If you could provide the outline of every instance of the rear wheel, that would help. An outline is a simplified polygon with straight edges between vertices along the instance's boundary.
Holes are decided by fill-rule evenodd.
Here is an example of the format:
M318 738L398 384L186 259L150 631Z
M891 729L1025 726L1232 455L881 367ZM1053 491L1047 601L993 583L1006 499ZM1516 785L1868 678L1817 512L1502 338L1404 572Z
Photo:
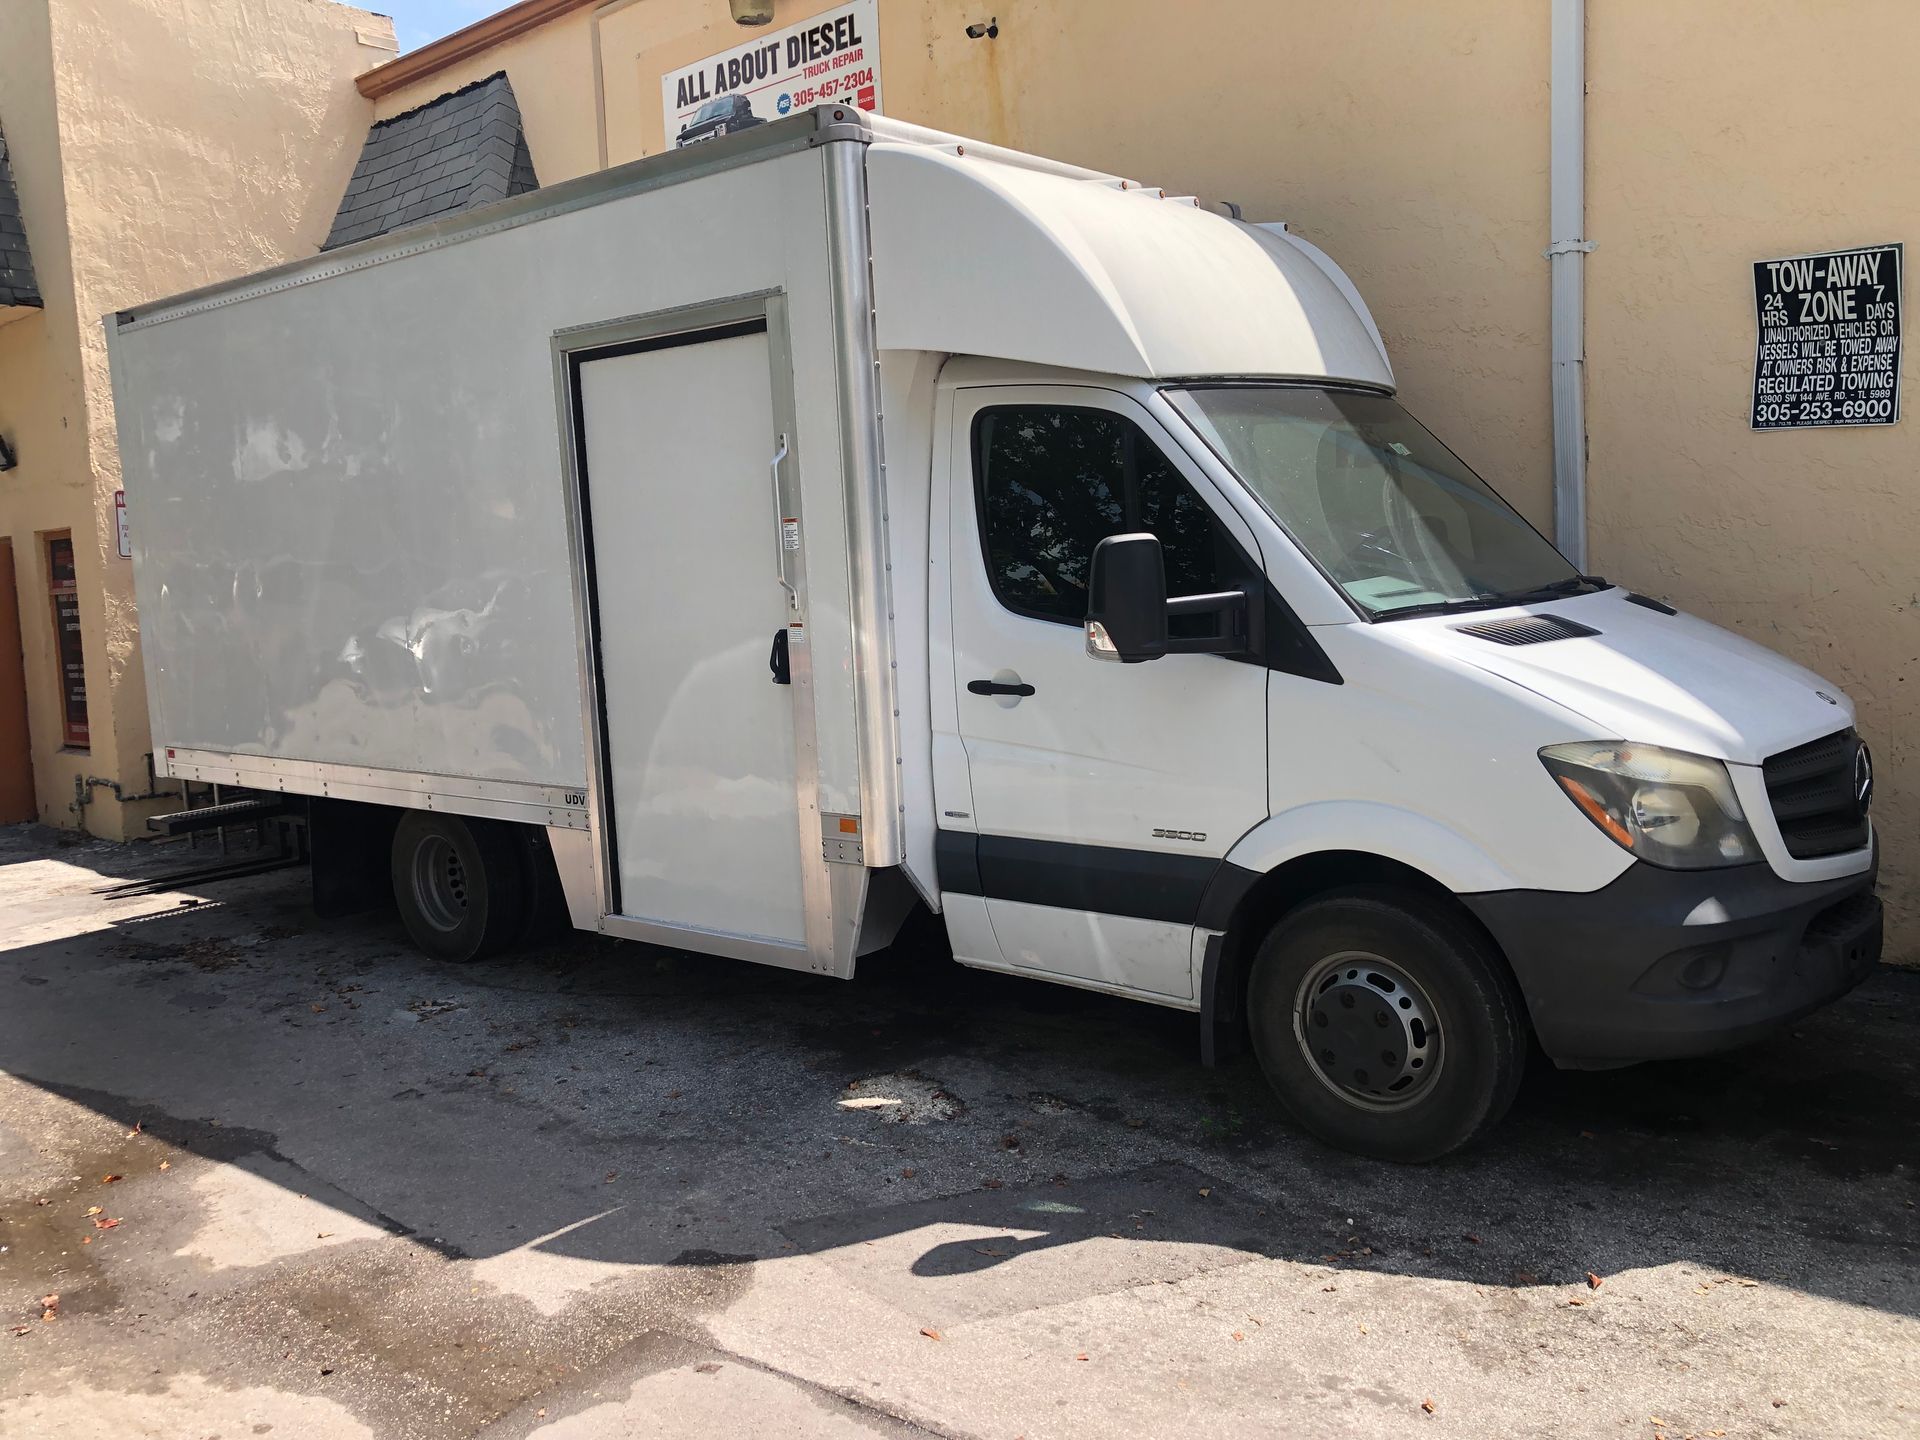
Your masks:
M454 816L410 810L399 822L394 835L391 870L394 894L406 928L417 946L438 958L464 962L496 953L521 938L530 902L527 865L511 826Z
M1443 906L1417 893L1367 888L1339 893L1308 903L1285 917L1263 943L1254 961L1247 994L1250 1031L1259 1062L1282 1102L1302 1125L1335 1147L1404 1163L1430 1160L1469 1144L1501 1119L1515 1096L1524 1064L1526 1028L1520 999L1502 962L1476 930Z

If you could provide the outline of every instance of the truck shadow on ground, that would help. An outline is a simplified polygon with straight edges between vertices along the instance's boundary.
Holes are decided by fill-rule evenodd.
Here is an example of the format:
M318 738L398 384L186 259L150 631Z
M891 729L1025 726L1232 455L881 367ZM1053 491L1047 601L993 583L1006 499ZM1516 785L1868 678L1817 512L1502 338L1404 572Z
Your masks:
M1249 1059L1201 1070L1193 1017L957 967L934 954L897 953L851 984L579 936L475 967L450 968L409 951L391 916L314 921L299 872L231 882L213 903L77 936L0 949L0 1069L161 1143L250 1170L457 1260L527 1254L604 1266L728 1266L798 1254L827 1255L864 1289L951 1322L1269 1256L1345 1270L1525 1289L1675 1262L1712 1277L1750 1277L1896 1313L1919 1314L1920 1119L1913 1108L1920 974L1885 971L1845 1001L1766 1043L1724 1058L1573 1075L1536 1063L1512 1117L1482 1148L1424 1168L1393 1167L1329 1151L1291 1127ZM1076 1263L1119 1241L1097 1268Z

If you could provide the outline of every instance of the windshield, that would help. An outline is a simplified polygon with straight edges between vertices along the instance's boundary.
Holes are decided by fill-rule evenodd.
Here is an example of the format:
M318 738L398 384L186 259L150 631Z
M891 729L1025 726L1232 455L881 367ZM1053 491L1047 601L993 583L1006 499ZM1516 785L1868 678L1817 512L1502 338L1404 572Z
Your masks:
M1170 400L1291 536L1367 615L1376 619L1407 613L1479 608L1592 588L1551 545L1461 461L1391 398L1358 392L1268 385L1203 387L1168 392Z

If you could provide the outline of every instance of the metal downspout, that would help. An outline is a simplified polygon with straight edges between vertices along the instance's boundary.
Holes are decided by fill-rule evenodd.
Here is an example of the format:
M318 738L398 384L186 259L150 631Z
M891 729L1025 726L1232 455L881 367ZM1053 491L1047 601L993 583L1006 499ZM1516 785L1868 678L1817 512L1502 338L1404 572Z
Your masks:
M1557 547L1583 572L1587 567L1586 430L1584 407L1584 258L1595 247L1584 235L1584 100L1585 0L1551 0L1550 212L1551 332L1554 463L1554 530Z

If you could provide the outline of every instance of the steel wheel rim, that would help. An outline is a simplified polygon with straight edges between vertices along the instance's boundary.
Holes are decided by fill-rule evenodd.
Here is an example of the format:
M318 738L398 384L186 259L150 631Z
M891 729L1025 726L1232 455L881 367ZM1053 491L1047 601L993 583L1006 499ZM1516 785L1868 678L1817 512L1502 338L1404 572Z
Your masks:
M1352 1106L1375 1111L1402 1108L1430 1092L1441 1070L1445 1051L1438 1011L1429 993L1403 968L1371 952L1345 951L1327 956L1310 969L1297 990L1293 1010L1294 1035L1309 1069L1326 1087Z
M456 847L443 836L431 835L423 838L414 849L411 872L415 908L430 925L442 932L456 931L465 921L469 904L467 879L464 864Z

